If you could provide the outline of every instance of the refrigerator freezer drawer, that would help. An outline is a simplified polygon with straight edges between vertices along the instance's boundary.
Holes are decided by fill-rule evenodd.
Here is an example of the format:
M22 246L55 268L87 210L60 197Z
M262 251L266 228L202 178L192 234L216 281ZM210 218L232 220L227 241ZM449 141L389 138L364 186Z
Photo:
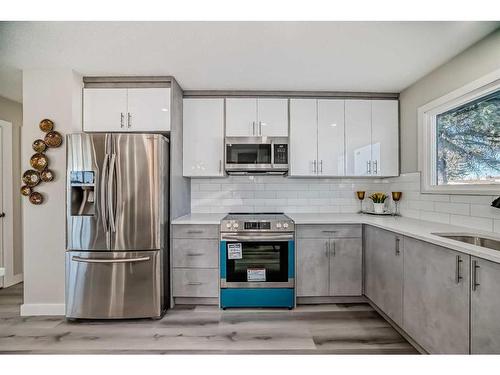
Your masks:
M141 318L156 318L161 316L164 308L163 276L161 272L162 253L159 249L155 251L118 252L94 252L72 251L66 252L66 318L94 319Z

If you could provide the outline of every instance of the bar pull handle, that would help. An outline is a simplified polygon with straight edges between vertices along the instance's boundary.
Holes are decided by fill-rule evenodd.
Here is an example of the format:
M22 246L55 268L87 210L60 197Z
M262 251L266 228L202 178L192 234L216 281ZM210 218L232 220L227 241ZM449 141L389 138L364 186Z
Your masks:
M101 173L100 200L100 205L102 220L103 228L104 232L108 232L108 224L106 204L106 184L107 178L106 174L108 165L109 158L109 154L105 154L104 160Z
M219 173L222 173L222 160L219 160Z
M84 258L77 256L73 256L71 260L82 263L134 263L138 262L149 261L150 257L149 256L143 257L134 258L102 259Z
M190 256L201 256L205 254L203 253L188 253L185 255Z
M323 160L320 160L319 164L320 166L320 172L322 175L323 171Z
M192 286L202 285L204 283L200 282L188 282L187 285Z
M371 166L370 161L367 161L367 167L366 172L367 174L371 174Z
M130 128L131 126L131 120L132 116L129 112L127 115L128 119L127 127Z
M335 233L338 231L336 230L322 230L323 233Z
M398 256L400 255L400 238L396 238L395 241L395 255Z
M472 290L475 291L476 291L478 286L480 286L480 284L477 280L477 275L478 271L477 271L480 267L477 260L473 260L472 263Z
M187 233L190 234L200 234L204 232L201 230L188 230Z
M317 173L317 160L313 160L313 173Z
M329 255L329 240L325 241L325 256L328 257Z
M108 185L107 189L108 197L108 210L109 218L111 229L112 232L116 232L115 222L114 217L114 211L113 192L113 188L114 176L116 156L117 155L113 154L111 155L110 168L108 178Z
M376 160L372 163L374 163L374 174L377 175L378 173L378 161Z
M456 258L456 271L455 280L458 285L463 278L463 276L461 276L460 267L461 269L461 264L463 261L460 255L457 255Z
M124 126L124 113L122 112L120 112L120 128L123 128Z
M332 240L333 246L333 255L335 258L336 254L336 244L335 240Z
M256 121L252 122L252 135L254 135L255 137L256 133L256 124L255 122Z

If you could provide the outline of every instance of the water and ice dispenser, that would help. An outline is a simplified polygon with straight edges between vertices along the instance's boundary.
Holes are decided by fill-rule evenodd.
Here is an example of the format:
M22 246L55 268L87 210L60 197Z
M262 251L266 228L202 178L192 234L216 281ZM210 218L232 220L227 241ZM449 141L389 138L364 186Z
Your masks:
M71 214L73 216L91 216L96 214L95 206L95 171L70 171Z

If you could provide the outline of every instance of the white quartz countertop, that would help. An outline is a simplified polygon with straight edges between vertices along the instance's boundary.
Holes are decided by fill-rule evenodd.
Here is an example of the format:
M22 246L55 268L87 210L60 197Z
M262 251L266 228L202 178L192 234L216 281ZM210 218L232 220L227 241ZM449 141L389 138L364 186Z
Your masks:
M457 226L414 219L402 217L380 216L361 214L321 213L286 213L297 225L306 224L368 224L406 236L414 238L462 252L463 253L500 263L500 251L493 250L448 239L432 234L434 233L447 233L472 234L478 234L500 239L500 235L492 232L483 231ZM220 221L226 214L189 214L174 220L172 224L212 224L219 225Z

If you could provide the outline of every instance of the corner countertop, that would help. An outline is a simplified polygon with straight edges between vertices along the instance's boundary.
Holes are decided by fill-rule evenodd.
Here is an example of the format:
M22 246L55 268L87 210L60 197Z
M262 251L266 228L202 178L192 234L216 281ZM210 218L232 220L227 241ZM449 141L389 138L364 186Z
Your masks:
M441 233L478 234L494 238L500 240L500 235L496 233L472 229L458 226L402 217L381 216L354 214L330 213L286 213L297 225L306 224L366 224L441 246L467 254L500 263L500 251L485 248L437 236L432 233ZM172 221L172 224L208 224L219 225L220 221L226 214L198 214L194 213L183 216Z

